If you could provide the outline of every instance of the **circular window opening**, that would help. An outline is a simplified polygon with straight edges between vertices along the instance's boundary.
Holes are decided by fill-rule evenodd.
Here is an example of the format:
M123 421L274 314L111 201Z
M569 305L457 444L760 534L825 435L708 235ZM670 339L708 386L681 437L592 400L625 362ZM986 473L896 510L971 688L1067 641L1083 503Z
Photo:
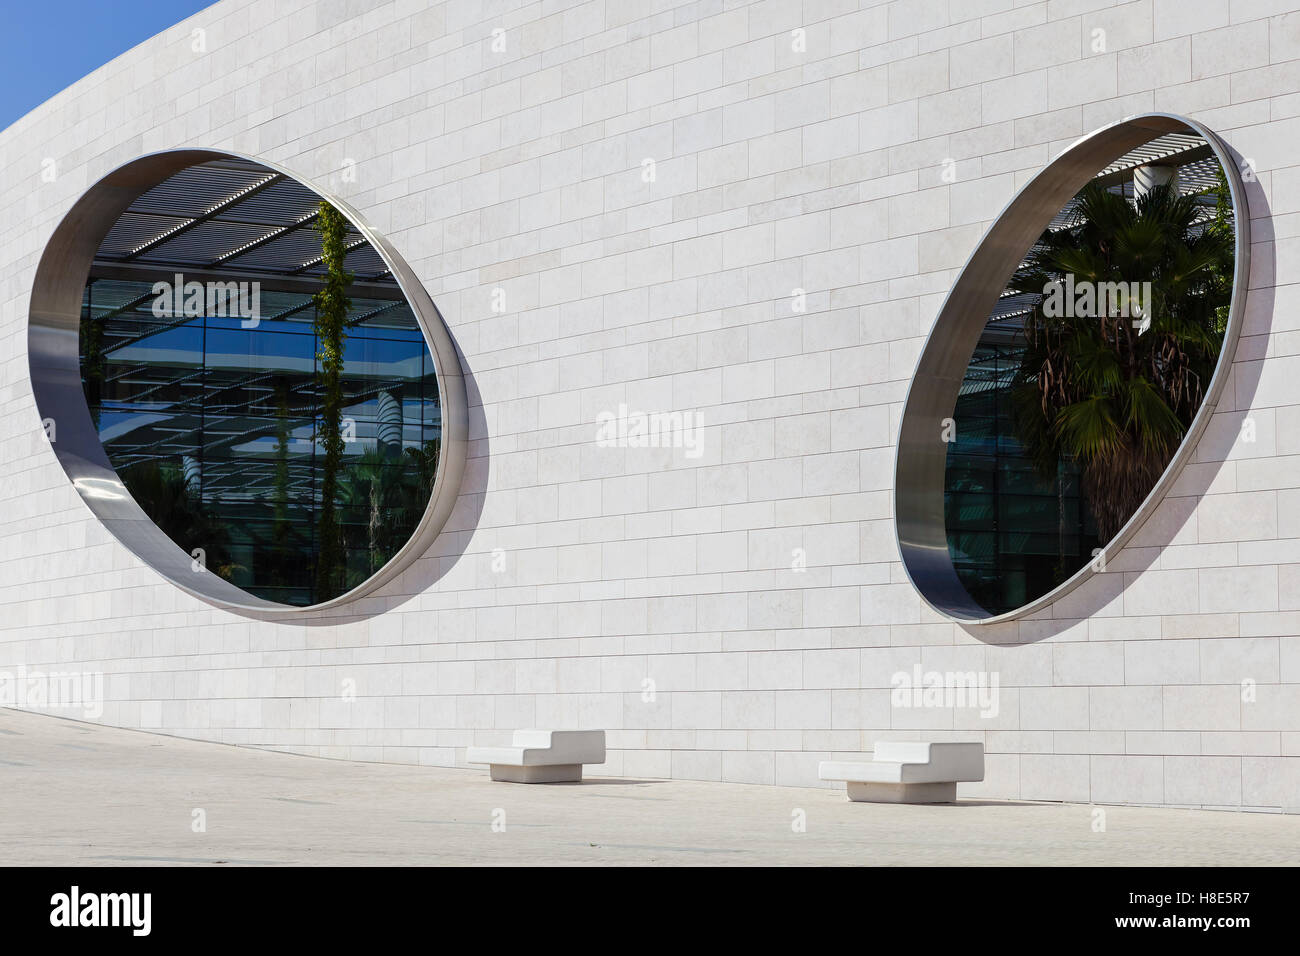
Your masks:
M371 592L424 552L451 512L465 462L465 386L448 332L428 296L399 256L345 207L280 170L241 156L207 151L176 151L143 157L94 185L58 226L40 262L33 290L29 339L33 389L57 458L88 505L121 542L180 587L220 606L271 612L333 606Z
M929 604L952 619L997 622L1038 610L1101 569L1155 508L1194 449L1226 380L1242 320L1249 264L1249 221L1238 167L1216 135L1193 121L1161 113L1129 119L1082 138L1033 178L1002 212L965 266L936 319L904 405L896 467L895 501L899 549L909 577Z

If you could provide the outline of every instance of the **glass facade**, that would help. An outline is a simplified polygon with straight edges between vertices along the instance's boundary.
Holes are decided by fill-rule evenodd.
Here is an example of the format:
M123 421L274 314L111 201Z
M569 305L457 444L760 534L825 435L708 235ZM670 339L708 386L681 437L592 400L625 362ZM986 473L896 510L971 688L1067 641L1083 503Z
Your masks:
M1179 133L1156 139L1101 172L1057 214L1026 256L991 313L964 374L955 405L944 478L944 516L949 555L960 582L974 601L993 615L1014 611L1051 592L1087 564L1130 518L1165 469L1201 403L1202 390L1214 373L1226 325L1233 270L1233 211L1224 173L1200 137ZM1129 299L1102 299L1098 291L1109 284L1131 288L1138 312L1129 313Z
M974 354L957 400L954 441L949 444L945 488L945 515L950 555L960 580L975 600L994 614L1012 610L1045 593L1087 561L1099 543L1096 528L1080 490L1079 471L1074 462L1060 461L1055 482L1042 479L1015 433L1009 392L1024 350L1010 344L982 343Z
M82 380L89 408L108 458L138 504L179 547L202 558L207 570L264 599L297 607L318 604L358 586L385 565L409 539L426 510L437 468L441 434L439 393L432 358L415 316L372 247L352 235L347 263L354 276L343 342L341 452L332 462L323 442L323 389L314 287L322 270L302 267L320 255L320 238L305 221L318 199L304 187L287 179L277 183L289 222L240 213L237 203L227 204L215 231L203 224L184 231L184 248L168 253L165 243L150 249L151 264L130 260L137 275L121 277L123 256L102 255L85 286L82 319ZM202 308L175 309L177 299L155 283L174 283L178 273L186 282L218 279L258 284L260 302L255 321L205 296ZM344 566L324 584L319 572L321 516L332 508L341 539ZM265 235L298 223L275 240L255 246L257 265L234 270L228 246L260 230ZM325 468L336 472L338 492L330 503L321 499ZM124 218L136 217L154 198L148 193ZM266 170L253 166L247 175L262 176ZM215 172L231 173L228 162Z

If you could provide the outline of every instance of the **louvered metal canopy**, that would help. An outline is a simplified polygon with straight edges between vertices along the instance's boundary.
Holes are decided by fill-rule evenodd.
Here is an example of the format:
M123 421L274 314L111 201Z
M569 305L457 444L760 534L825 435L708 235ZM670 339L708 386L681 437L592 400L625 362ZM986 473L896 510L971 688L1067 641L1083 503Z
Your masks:
M1095 175L1094 180L1129 198L1133 197L1133 174L1138 167L1153 164L1177 167L1178 172L1178 190L1183 195L1203 194L1219 185L1219 163L1205 139L1191 132L1174 132L1161 135L1123 155ZM1004 291L989 317L986 341L1008 341L1023 325L1023 317L1042 299L1041 295L1009 291ZM1047 229L1053 232L1078 226L1080 219L1076 203L1072 200L1051 221ZM1200 221L1205 222L1214 215L1217 195L1211 194L1202 197L1203 209Z
M321 238L314 229L321 197L289 176L246 159L222 158L183 169L135 199L110 229L97 252L83 292L81 317L96 336L97 357L105 364L100 387L107 396L128 395L134 416L128 424L107 428L101 439L111 443L117 467L189 454L205 461L204 490L235 501L265 493L276 476L245 463L222 471L224 461L265 443L276 427L277 386L294 417L305 443L292 446L292 460L314 453L313 409L319 404L315 374L315 293L322 287ZM376 349L423 351L423 334L393 275L367 240L348 223L346 267L353 273L346 329L358 352L351 360L345 390L351 413L363 419L361 431L373 431L364 416L402 373L418 381L425 371L422 362L371 362ZM208 354L207 335L230 334L240 320L155 312L155 281L172 282L178 272L187 281L255 282L260 294L257 337L226 344L235 352L218 360ZM296 498L311 498L314 485L311 471L296 463L290 469L287 486Z
M145 193L129 206L100 245L92 275L126 277L132 272L188 271L228 274L233 277L255 275L265 283L277 277L317 278L325 273L320 260L320 240L313 230L320 197L293 179L251 161L225 157L184 169ZM359 282L397 288L381 257L352 226L348 226L346 266Z

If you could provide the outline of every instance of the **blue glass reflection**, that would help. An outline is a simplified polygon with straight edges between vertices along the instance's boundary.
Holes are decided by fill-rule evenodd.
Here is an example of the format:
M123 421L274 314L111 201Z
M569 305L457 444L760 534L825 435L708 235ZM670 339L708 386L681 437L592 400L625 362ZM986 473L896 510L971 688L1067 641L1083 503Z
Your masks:
M284 604L303 606L320 603L362 583L391 559L412 534L428 506L441 440L441 411L431 357L413 313L401 300L354 298L347 327L342 380L344 451L334 507L342 532L347 572L340 587L323 594L316 579L322 465L319 368L313 299L309 293L263 292L262 315L254 326L226 316L179 318L154 315L150 282L91 277L83 296L82 377L87 401L110 461L144 511L187 553L202 547L207 568L252 594Z

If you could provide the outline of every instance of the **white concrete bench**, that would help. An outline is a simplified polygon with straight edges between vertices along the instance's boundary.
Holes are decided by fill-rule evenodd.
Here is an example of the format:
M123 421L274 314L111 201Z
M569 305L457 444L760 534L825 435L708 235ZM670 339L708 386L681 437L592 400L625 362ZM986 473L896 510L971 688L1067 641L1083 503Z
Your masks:
M822 780L846 782L848 798L853 801L901 803L942 803L956 801L956 782L982 781L984 777L984 752L982 743L878 742L874 746L873 761L826 761L819 764L819 776Z
M491 780L523 783L578 782L582 781L582 764L602 764L606 761L605 734L603 730L586 731L528 730L514 730L511 747L467 747L466 759L469 764L489 764Z

